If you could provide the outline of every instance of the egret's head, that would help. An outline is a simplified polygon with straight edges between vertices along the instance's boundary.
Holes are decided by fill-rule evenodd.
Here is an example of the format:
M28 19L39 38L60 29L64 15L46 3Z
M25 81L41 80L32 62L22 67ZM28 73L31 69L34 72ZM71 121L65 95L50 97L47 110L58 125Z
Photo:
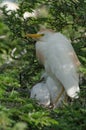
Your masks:
M50 37L48 36L53 35L51 34L55 32L54 31L50 29L44 29L40 30L37 34L26 34L26 37L31 38L39 39L44 37L45 38Z

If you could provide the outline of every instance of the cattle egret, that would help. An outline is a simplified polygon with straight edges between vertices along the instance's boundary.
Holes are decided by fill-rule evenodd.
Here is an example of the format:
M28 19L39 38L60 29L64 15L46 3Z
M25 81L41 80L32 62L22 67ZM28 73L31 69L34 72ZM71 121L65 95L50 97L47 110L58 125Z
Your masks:
M42 77L43 80L39 83L38 83L32 87L31 92L30 98L35 99L37 100L38 104L42 105L46 107L48 107L50 104L50 94L48 90L46 82L47 78L47 77L44 73Z
M80 64L80 63L71 44L70 40L69 40L62 34L58 32L55 32L51 30L45 29L38 31L38 34L29 34L25 35L28 37L37 38L38 40L36 43L36 53L37 57L42 64L44 65L46 73L53 79L56 85L57 86L58 86L58 82L65 90L68 96L72 98L78 98L78 93L80 92L79 85L79 78L78 73L77 71Z
M52 79L48 76L47 75L45 72L42 76L42 81L39 83L38 83L32 87L31 92L30 98L36 99L39 104L44 106L47 107L51 107L53 106L54 108L62 106L62 102L65 101L66 97L67 97L65 91L63 91L62 87L59 83L58 81L58 86L56 85L53 79Z

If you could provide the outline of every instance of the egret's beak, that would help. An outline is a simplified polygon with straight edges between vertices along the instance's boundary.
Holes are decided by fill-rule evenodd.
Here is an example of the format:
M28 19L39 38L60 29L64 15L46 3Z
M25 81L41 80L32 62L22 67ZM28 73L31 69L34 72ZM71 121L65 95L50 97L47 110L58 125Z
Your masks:
M45 35L43 34L26 34L25 37L29 38L27 37L34 38L39 38Z

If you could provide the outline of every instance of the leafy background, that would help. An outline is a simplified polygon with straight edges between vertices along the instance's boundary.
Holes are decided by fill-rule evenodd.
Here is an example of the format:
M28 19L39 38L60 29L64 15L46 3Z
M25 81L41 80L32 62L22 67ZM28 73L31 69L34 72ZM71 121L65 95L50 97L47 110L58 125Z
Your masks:
M70 130L86 130L86 34L85 30L86 22L86 0L57 0L51 1L45 0L22 0L18 1L19 5L17 12L13 11L9 16L9 14L4 7L3 10L3 15L0 15L0 69L0 130ZM40 65L37 60L35 54L35 41L31 39L27 39L23 36L27 33L35 33L40 29L40 24L52 29L56 31L59 31L71 39L74 48L81 63L80 72L81 77L80 80L81 81L80 86L81 91L80 98L72 102L64 104L62 108L58 108L53 110L52 109L44 108L40 106L34 101L29 98L30 94L30 90L33 85L39 82L41 74L43 70L43 66ZM37 9L38 13L37 17L30 17L26 19L23 18L23 13L26 11L32 12ZM24 53L26 54L21 54Z

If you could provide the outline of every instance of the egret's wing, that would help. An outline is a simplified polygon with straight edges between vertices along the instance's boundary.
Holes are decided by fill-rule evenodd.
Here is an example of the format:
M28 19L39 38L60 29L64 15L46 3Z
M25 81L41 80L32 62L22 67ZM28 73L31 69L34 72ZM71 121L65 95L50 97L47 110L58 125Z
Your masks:
M76 67L76 69L79 65L80 67L80 62L72 46L70 40L69 43L67 41L66 45L67 43L68 53L72 59L74 64Z

